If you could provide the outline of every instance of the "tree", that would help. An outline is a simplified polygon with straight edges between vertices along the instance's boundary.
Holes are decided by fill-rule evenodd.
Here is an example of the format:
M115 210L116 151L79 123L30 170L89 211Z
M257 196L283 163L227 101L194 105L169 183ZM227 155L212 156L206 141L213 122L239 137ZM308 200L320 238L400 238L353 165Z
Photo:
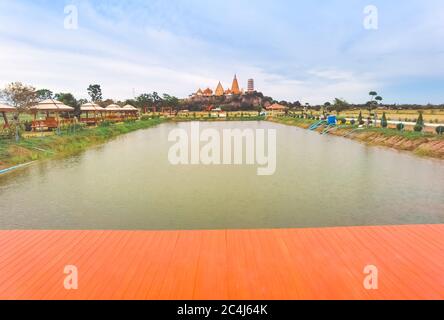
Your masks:
M25 85L20 82L14 82L7 85L5 89L0 93L4 100L13 106L17 108L17 115L28 110L30 106L31 106L37 102L36 96L36 91L34 87Z
M76 99L73 94L69 93L58 93L54 95L55 99L61 102L66 105L74 108L75 109L74 114L78 116L79 114L80 116L80 105L78 101Z
M54 97L54 95L52 91L48 89L41 89L36 91L36 99L39 101L41 101L49 99L53 99Z
M178 111L179 107L179 100L178 98L167 94L163 94L163 99L162 99L164 107L165 106L171 108L174 110Z
M387 128L388 124L386 114L384 111L381 121L381 125L383 128Z
M419 115L416 125L423 127L424 127L425 123L424 124L423 113L421 112L419 112Z
M147 113L147 109L153 107L154 103L153 99L151 94L145 94L147 93L139 95L136 99L137 103L137 107L143 109L143 113Z
M88 92L88 94L91 98L92 102L96 102L94 103L101 101L103 97L102 98L102 93L101 86L97 84L93 84L95 85L90 85L87 90Z
M362 113L362 111L360 111L358 118L358 125L363 125L364 123Z
M346 101L342 99L336 98L335 99L333 106L333 107L336 112L338 116L340 112L348 108L349 105L347 101Z
M153 92L151 96L152 96L154 106L156 107L160 105L162 101L162 98L159 96L157 92Z
M324 105L324 110L323 112L324 116L326 112L328 114L331 107L331 103L329 102L325 102Z
M376 91L372 91L368 93L370 94L371 100L366 103L366 107L369 112L369 116L371 116L372 110L376 109L378 102L378 101L382 101L382 97L378 96L378 94Z

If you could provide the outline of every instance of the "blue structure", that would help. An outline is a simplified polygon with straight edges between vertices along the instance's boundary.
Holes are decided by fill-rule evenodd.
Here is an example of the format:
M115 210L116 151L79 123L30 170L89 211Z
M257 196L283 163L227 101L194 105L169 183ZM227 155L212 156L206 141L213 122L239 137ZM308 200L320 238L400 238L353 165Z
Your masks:
M337 117L333 115L329 116L328 115L327 121L328 125L336 125L337 123Z

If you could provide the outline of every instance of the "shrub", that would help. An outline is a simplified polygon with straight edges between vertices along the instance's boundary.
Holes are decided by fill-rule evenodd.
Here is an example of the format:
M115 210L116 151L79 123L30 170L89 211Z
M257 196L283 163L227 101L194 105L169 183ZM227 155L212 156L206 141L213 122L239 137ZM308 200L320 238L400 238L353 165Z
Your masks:
M416 126L415 124L414 131L417 132L421 132L423 130L423 126L417 124Z
M346 119L344 118L338 119L338 121L343 125L347 124L346 123Z
M406 126L402 123L398 123L396 127L398 131L403 131L405 127Z
M24 124L25 131L28 132L32 131L32 122L30 121L25 121Z
M151 116L145 115L144 114L141 118L142 121L146 121L151 120Z
M424 127L424 124L423 115L421 111L418 120L417 118L416 124L422 127Z
M440 126L436 128L436 131L438 135L443 135L444 133L444 126Z
M383 128L387 128L388 124L386 114L384 111L381 121L381 125Z
M100 127L107 127L111 126L111 122L107 121L104 121L100 123Z
M358 118L358 124L360 125L364 125L364 119L363 121L362 111L360 111Z
M350 121L351 125L355 125L356 121L353 119Z

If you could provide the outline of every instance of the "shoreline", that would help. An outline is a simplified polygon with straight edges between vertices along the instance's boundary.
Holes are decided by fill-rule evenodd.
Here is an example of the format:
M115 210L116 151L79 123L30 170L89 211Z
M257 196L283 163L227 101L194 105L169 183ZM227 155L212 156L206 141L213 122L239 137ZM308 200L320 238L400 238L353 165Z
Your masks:
M83 129L74 134L50 135L22 138L18 143L8 140L0 141L0 176L8 173L29 163L41 160L61 158L77 154L91 147L105 143L121 135L136 131L150 128L166 122L183 122L200 121L204 122L255 121L265 121L307 129L318 121L288 117L278 118L252 117L208 118L179 118L157 118L132 122L114 124ZM406 151L417 156L426 157L435 159L444 160L444 138L436 135L408 132L400 132L394 129L370 128L365 128L358 131L356 126L340 126L327 134L329 134L358 141L373 146L386 147L401 151ZM322 133L322 128L315 131Z
M167 119L162 119L158 119L140 120L141 121L114 124L83 129L74 134L64 132L60 135L49 135L21 138L19 142L8 140L0 140L0 171L3 175L13 171L14 167L21 167L28 163L42 160L62 158L74 155L84 151L91 147L103 144L121 135L140 130L151 128L167 121Z
M395 129L373 128L367 128L359 129L355 126L338 126L337 129L329 131L328 134L354 140L370 146L375 146L391 148L400 151L406 151L417 156L430 158L444 160L444 137L427 133L421 133L405 131L400 132ZM287 117L281 118L269 118L268 121L285 125L294 126L304 129L308 129L312 125L319 121L312 120ZM314 131L322 133L325 128L319 128Z

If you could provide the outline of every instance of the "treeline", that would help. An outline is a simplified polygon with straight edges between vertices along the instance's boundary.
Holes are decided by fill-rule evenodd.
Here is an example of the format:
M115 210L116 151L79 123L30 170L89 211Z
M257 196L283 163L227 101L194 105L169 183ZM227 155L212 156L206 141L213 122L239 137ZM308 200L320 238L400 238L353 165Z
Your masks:
M102 107L106 107L111 104L117 104L121 106L129 104L141 109L145 112L156 109L159 110L163 108L170 108L174 110L179 110L181 103L178 98L167 94L160 95L156 92L142 94L135 98L122 101L106 98L104 100L101 86L97 84L92 84L87 88L87 92L90 98L89 100L85 99L78 99L71 93L55 93L48 89L37 89L32 86L26 85L19 82L15 82L8 85L2 90L0 90L0 98L9 104L17 108L18 112L26 112L31 106L48 99L54 99L74 108L76 114L80 114L80 107L84 104L90 102L94 102Z

